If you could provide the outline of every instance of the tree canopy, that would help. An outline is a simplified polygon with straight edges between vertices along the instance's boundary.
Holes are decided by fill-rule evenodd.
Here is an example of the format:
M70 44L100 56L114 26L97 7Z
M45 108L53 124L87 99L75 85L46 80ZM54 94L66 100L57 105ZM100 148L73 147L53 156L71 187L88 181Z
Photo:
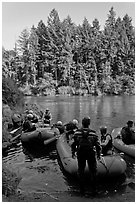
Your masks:
M135 31L132 24L132 20L127 14L121 19L120 17L116 18L116 13L112 7L108 14L105 25L103 30L100 30L100 24L98 20L94 18L91 25L85 16L82 25L76 25L72 20L70 16L67 17L61 21L58 13L54 8L50 13L47 20L47 25L41 19L36 28L32 25L30 31L24 29L21 33L15 48L12 52L8 51L3 48L3 61L2 63L3 77L10 76L15 81L18 86L37 86L41 80L42 81L49 86L50 82L52 81L51 86L57 88L61 86L69 86L82 89L87 89L88 93L96 94L100 93L107 94L134 94L135 80Z

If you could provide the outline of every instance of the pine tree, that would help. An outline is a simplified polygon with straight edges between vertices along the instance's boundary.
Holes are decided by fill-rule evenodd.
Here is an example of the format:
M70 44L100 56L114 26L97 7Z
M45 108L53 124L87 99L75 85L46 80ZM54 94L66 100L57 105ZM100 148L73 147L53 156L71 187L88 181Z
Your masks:
M109 61L110 63L111 70L110 74L114 74L113 69L112 71L113 64L115 60L117 53L118 50L117 45L117 38L118 38L115 26L116 22L116 17L115 19L116 14L112 6L111 8L108 15L108 19L106 21L104 32L105 40L106 44L105 42L105 52L108 63ZM115 77L114 75L113 77Z
M7 77L10 75L9 71L10 73L9 67L10 69L9 65L10 66L9 56L9 52L4 49L6 48L2 47L2 75L3 77Z
M64 48L65 44L65 40L63 30L62 24L59 18L58 12L54 9L53 9L50 14L48 18L47 24L48 22L48 27L51 39L52 39L50 43L51 47L51 59L53 76L55 77L56 83L56 87L58 86L59 78L61 78L62 72L62 66L66 60L66 56L65 58L66 53Z
M36 64L36 55L38 47L38 37L36 33L36 29L33 25L30 32L29 41L29 47L30 61L31 71L30 75L32 76L30 80L32 81L31 83L35 85L36 85L36 76L37 72L36 67L37 69Z
M39 78L44 76L44 72L47 71L46 68L47 66L48 68L48 55L50 55L50 49L49 44L51 43L50 40L50 39L47 27L45 25L42 20L38 23L38 26L36 32L38 38L37 43L37 44L36 61L38 73L37 75L38 79L39 79Z
M30 64L29 48L29 31L26 29L24 29L21 33L21 35L19 37L18 44L18 48L20 53L22 57L21 58L23 63L23 67L22 82L25 83L26 86L28 86L29 82L29 73L28 75Z
M123 60L127 61L125 62L127 69L125 70L126 74L127 74L134 77L135 69L135 63L134 65L135 59L135 35L134 26L133 28L131 21L132 23L132 19L126 14L123 18L123 24L127 38L128 39L126 45L125 43L126 54L126 58Z

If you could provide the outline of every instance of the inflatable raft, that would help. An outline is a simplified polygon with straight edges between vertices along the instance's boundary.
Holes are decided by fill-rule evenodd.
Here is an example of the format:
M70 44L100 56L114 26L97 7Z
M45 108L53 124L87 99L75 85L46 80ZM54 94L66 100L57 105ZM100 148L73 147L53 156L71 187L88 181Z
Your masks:
M22 131L22 127L20 127L18 128L13 130L9 132L11 136L12 137L8 140L10 141L4 142L2 144L2 151L3 151L10 147L14 144L17 143L18 139L21 137Z
M113 143L114 147L119 150L130 156L135 157L135 144L126 145L122 140L120 137L121 137L120 133L122 128L117 128L112 131Z
M119 176L125 172L127 165L126 167L126 162L118 155L109 155L107 156L101 157L101 161L97 160L97 176L100 177L115 177ZM72 175L77 175L78 167L76 158L72 158L71 148L69 144L67 143L66 136L63 134L57 141L56 145L58 154L59 156L64 169L66 172ZM86 163L85 174L89 174L88 166Z
M55 141L57 138L58 134L58 130L56 129L52 129L49 127L45 128L38 128L34 131L30 132L22 133L21 138L21 140L23 144L34 145L34 144L37 145L44 145L42 144L46 145L50 143Z

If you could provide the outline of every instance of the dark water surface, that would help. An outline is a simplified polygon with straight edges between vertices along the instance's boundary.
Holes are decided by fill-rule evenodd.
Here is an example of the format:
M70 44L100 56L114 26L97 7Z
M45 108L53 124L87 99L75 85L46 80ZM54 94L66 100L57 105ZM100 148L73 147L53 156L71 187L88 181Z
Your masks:
M83 116L89 115L91 118L91 127L97 131L101 125L105 125L108 127L108 131L111 132L115 128L123 126L130 119L135 120L135 96L115 96L107 97L109 96L101 97L86 96L79 97L58 96L54 97L27 97L26 101L38 104L43 111L48 107L51 111L53 117L52 124L60 120L64 122L64 123L73 119L77 119L80 123ZM35 149L33 150L27 149L23 147L21 143L18 143L17 145L6 152L3 156L3 160L6 165L11 169L18 173L22 178L18 188L23 193L31 192L42 193L47 192L51 197L58 194L67 193L73 195L78 193L78 181L68 177L62 171L59 164L55 147L55 144L48 148L42 149L39 151ZM110 197L113 203L113 196L117 194L120 197L130 192L135 192L135 160L130 157L123 155L123 157L127 163L127 167L126 176L114 181L107 181L98 183L98 190L101 196L105 196ZM87 186L88 189L88 183Z

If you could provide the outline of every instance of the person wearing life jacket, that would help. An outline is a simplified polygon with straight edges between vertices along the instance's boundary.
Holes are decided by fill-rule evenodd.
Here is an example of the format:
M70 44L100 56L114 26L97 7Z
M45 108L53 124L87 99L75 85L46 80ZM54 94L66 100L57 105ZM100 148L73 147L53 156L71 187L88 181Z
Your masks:
M100 159L101 147L97 136L95 131L91 129L90 128L90 117L84 117L82 121L82 128L78 129L74 134L74 142L73 142L71 147L72 149L72 158L75 158L76 155L75 155L77 151L78 168L78 172L80 184L80 193L83 194L85 193L84 182L84 172L86 164L86 160L87 161L92 181L91 180L92 185L92 187L91 185L93 195L97 194L96 193L96 175L97 169L96 154L97 152L97 158Z
M54 126L56 128L58 128L60 134L63 134L65 132L65 128L62 122L63 121L57 121L56 125L55 123Z
M101 139L102 154L105 156L106 155L112 154L113 152L113 142L111 134L107 133L107 128L105 125L104 127L100 127Z
M30 110L29 109L28 114L32 114L33 116L31 120L32 123L37 123L38 121L38 116L32 111L34 110Z
M78 121L75 119L74 119L63 126L65 126L67 141L69 141L71 139L70 136L71 135L75 134L74 133L78 128Z
M134 126L134 122L131 120L130 119L127 123L127 126L123 127L121 131L122 140L125 144L129 145L130 144L135 144L135 135Z
M52 119L52 116L49 109L47 108L43 116L43 121L45 124L49 124L49 126Z
M23 131L26 132L30 132L36 130L36 126L32 124L31 120L33 119L33 115L32 114L28 114L25 119L25 120L23 124Z

